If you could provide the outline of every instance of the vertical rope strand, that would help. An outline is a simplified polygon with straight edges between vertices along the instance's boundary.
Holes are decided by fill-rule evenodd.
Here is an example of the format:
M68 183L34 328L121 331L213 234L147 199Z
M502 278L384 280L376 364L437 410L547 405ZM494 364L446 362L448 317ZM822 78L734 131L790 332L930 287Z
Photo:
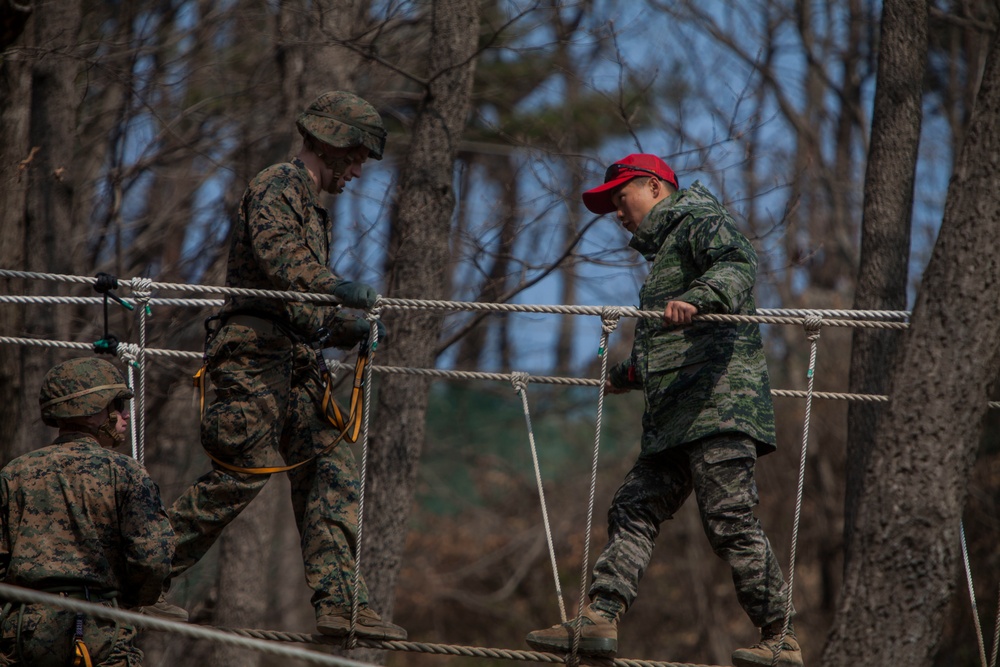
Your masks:
M595 424L595 434L586 525L583 544L580 591L577 616L574 623L574 630L569 653L566 659L566 664L574 667L579 664L578 650L582 626L582 615L587 595L587 584L589 576L589 548L592 530L597 481L597 476L605 387L608 372L607 349L609 336L617 327L620 317L620 311L615 308L607 308L602 311L602 331L598 353L601 359L601 369L597 412Z
M147 373L146 372L146 345L148 305L151 294L152 281L147 278L133 278L129 283L138 306L139 334L139 348L137 353L138 373L138 387L135 393L137 398L134 419L138 424L138 442L136 459L140 464L144 464L145 442L145 406Z
M960 538L965 572L970 598L979 650L981 663L982 667L989 667L987 663L985 645L974 587L968 550L964 526L964 522L960 522Z
M990 663L990 667L997 667L998 655L998 648L1000 648L1000 586L998 586L998 596L997 613L992 648L992 653Z
M138 446L137 421L135 415L135 408L133 404L131 419L129 421L130 430L132 455L134 459L138 460L139 455ZM135 387L135 373L134 368L131 363L127 363L128 383L130 388Z
M782 631L779 641L772 652L772 667L776 666L782 647L790 629L797 546L804 492L804 486L811 417L811 411L814 388L818 341L820 337L823 320L817 317L808 317L804 325L810 345L810 356L807 374L807 392L796 497L790 553L784 616Z
M353 649L357 647L356 627L359 611L358 601L360 593L363 522L370 426L372 386L372 364L378 341L378 325L379 310L374 308L366 314L369 324L369 340L362 343L369 345L368 362L365 366L363 384L364 382L362 421L362 454L359 472L359 487L358 520L351 609L351 619L346 648Z
M567 617L559 576L551 529L547 509L536 446L530 416L529 405L527 400L526 391L528 380L528 373L516 372L511 374L511 382L521 399L528 433L529 444L542 514L543 525L548 548L560 614L561 622L566 623Z

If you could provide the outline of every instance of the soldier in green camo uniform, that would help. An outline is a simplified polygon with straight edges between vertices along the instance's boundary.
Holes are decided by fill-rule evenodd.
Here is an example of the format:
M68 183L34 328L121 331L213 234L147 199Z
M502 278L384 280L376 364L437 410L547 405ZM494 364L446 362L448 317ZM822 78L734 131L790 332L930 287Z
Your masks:
M116 367L98 358L78 358L56 365L44 378L39 400L44 423L60 428L55 443L10 461L0 473L0 578L3 582L114 607L133 607L154 603L169 572L173 548L173 534L157 488L137 460L107 448L124 444L128 417L124 401L133 396ZM66 667L74 660L77 613L43 605L3 603L0 626L0 664L36 667ZM140 665L144 654L134 645L135 627L84 615L81 638L94 665L122 667Z
M350 347L370 330L365 318L347 319L329 305L240 296L230 298L221 313L222 325L207 349L207 368L216 395L202 422L202 444L213 459L213 469L195 482L170 508L170 516L179 540L170 579L179 576L203 556L225 528L262 490L279 455L288 466L308 462L287 471L308 586L312 588L318 631L331 636L346 636L350 627L360 484L351 447L336 442L339 432L327 422L319 407L322 394L312 344L324 324L334 335L325 344ZM349 308L372 308L378 295L372 286L339 278L329 270L331 222L319 196L322 191L337 195L348 181L360 177L364 161L383 157L386 134L380 115L369 103L349 92L325 92L296 119L303 143L296 158L264 169L250 183L242 199L230 247L226 284L234 287L332 294ZM368 592L362 581L357 602L360 609L355 629L358 637L383 640L405 640L406 630L381 619L368 605ZM186 612L162 599L147 613L186 621Z
M645 402L640 456L615 495L608 515L610 539L595 564L589 604L581 617L579 652L608 658L617 652L617 623L634 600L662 523L673 516L693 490L712 549L730 565L739 603L761 632L760 644L733 652L734 666L771 665L775 652L782 667L802 666L801 652L793 632L782 638L787 590L779 565L752 508L759 502L753 473L756 457L775 450L774 414L759 328L755 323L718 323L691 321L699 313L753 314L757 255L720 202L700 183L680 191L672 169L655 155L631 154L607 169L604 184L583 193L584 205L597 214L616 212L626 230L634 235L629 245L651 262L650 272L640 291L640 309L663 311L663 321L642 320L637 324L632 355L610 370L605 393L643 390ZM575 620L527 635L527 643L542 651L569 651Z

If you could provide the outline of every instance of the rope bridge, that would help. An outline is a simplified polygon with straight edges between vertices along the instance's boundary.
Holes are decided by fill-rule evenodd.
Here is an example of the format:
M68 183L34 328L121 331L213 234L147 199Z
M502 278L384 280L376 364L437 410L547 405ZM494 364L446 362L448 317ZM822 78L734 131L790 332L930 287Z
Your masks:
M2 584L0 598L54 605L99 616L145 628L173 632L299 659L315 664L355 667L364 663L278 645L282 643L308 643L437 654L552 663L608 665L619 667L713 667L681 663L624 659L598 660L577 655L580 625L575 626L576 638L568 655L411 642L378 642L356 639L354 629L357 619L357 608L352 609L351 630L346 640L272 631L217 628L176 623ZM384 298L380 296L368 313L372 350L378 341L377 321L383 310L416 310L551 314L599 316L603 324L598 353L601 359L600 378L576 378L533 376L523 372L495 373L367 365L365 385L371 387L371 373L402 374L451 379L509 381L521 398L561 618L567 621L528 406L527 389L529 383L603 388L607 377L608 339L622 317L660 318L662 313L627 307L512 304ZM700 321L797 325L803 327L810 345L806 390L771 389L774 396L804 398L806 403L791 544L783 635L789 631L798 536L803 498L812 402L814 398L885 403L889 396L814 391L818 339L823 326L899 330L909 328L908 311L869 311L826 309L759 309L755 315L705 314L693 318ZM146 348L147 319L154 305L217 308L224 304L222 299L152 297L153 291L189 292L206 295L249 296L337 305L337 300L330 295L270 290L154 282L142 277L120 282L132 290L132 298L115 299L138 314L139 344L119 343L116 351L129 370L129 382L135 387L136 417L133 421L133 455L141 464L144 459L145 367L147 358L201 359L201 352ZM363 524L371 391L366 393L362 428L357 550L360 555ZM585 534L591 534L595 500L604 392L599 390ZM0 303L49 305L58 304L86 305L107 303L107 297L38 296L0 295ZM984 641L979 621L963 528L962 545L969 588L972 598L983 667L996 667L997 647L1000 642L1000 607L991 663L986 662ZM99 278L0 269L0 277L96 285ZM23 337L0 336L0 343L93 351L94 344ZM589 540L584 540L578 618L583 612L589 566ZM355 590L359 585L361 566L359 557L355 564ZM133 382L133 369L138 372L138 384ZM990 408L1000 408L1000 402L990 402Z

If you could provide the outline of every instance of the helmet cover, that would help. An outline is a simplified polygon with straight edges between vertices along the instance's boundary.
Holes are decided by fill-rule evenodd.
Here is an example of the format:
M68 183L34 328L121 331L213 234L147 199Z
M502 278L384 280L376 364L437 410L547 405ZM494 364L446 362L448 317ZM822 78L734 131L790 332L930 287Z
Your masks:
M382 159L387 135L381 116L371 104L354 94L346 91L329 91L321 95L308 106L297 118L296 127L303 136L309 135L321 143L338 148L352 148L363 146L368 147L370 157L377 160Z
M131 399L134 395L119 370L108 361L97 358L76 358L56 365L48 372L43 380L39 396L39 404L43 422L50 426L57 426L59 421L98 414L116 399Z

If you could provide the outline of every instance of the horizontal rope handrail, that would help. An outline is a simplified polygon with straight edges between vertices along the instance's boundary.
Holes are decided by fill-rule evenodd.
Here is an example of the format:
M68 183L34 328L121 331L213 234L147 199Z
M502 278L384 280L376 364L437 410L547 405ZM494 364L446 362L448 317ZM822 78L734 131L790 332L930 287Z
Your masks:
M898 321L910 317L907 311L890 310L886 311L830 309L760 309L756 315L704 314L696 316L697 320L705 321L803 325L808 317L823 317L825 326L904 329L909 323ZM612 311L622 317L658 318L662 314L657 311L644 311L628 306L604 306L519 304L390 298L379 296L375 307L383 309L412 309L508 313L513 312L603 316ZM220 286L152 282L142 279L142 291L162 290L259 297L286 300L336 304L340 301L331 295L293 291L265 290ZM97 278L0 269L0 277L35 279L95 285ZM119 280L121 285L132 288L131 280ZM202 305L198 299L194 305Z
M54 305L58 304L79 305L99 305L103 303L105 297L99 296L78 297L66 296L22 296L0 295L0 304L6 303L11 304ZM153 297L148 300L149 305L154 306L160 305L184 307L222 307L226 301L222 299L190 299ZM139 304L138 300L128 297L120 299L132 306Z
M388 366L373 364L371 369L377 373L386 374L409 375L453 379L487 380L510 382L515 375L511 373L476 372L440 369L428 369ZM93 344L83 342L53 341L42 339L0 336L0 344L14 344L93 351ZM567 386L576 386L599 387L599 379L527 375L526 380L531 383ZM889 401L889 397L885 395L814 391L813 397L831 400L842 400L884 403ZM201 352L151 348L147 348L144 353L150 357L201 360L203 356ZM772 396L799 398L806 398L808 394L803 390L771 389ZM987 406L992 409L1000 409L1000 401L990 401Z

